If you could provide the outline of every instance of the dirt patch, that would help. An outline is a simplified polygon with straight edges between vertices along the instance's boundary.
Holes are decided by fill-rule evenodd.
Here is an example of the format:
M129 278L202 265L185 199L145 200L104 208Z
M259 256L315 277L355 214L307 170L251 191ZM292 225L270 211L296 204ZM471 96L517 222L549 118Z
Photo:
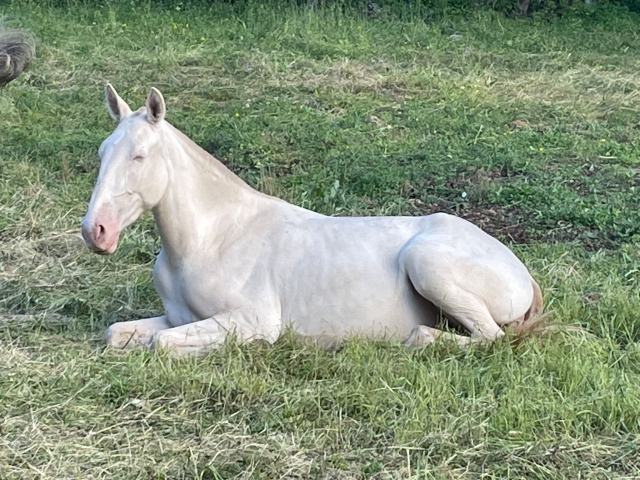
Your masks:
M464 189L470 187L481 187L492 181L511 181L506 179L511 179L521 176L519 172L505 165L498 167L493 167L489 169L480 168L474 169L470 169L465 172L459 173L456 177L445 182L446 187L452 189Z
M508 184L526 173L510 166L503 166L486 169L471 167L447 179L435 176L424 180L419 186L414 185L405 190L413 207L412 214L423 215L439 212L443 212L455 215L470 221L491 235L505 241L523 244L532 242L567 243L578 243L587 250L594 251L601 249L618 249L621 243L614 232L576 224L569 221L548 218L543 215L537 215L519 204L505 205L488 201L480 192L493 183ZM589 186L580 177L567 182L567 186L581 193L586 193ZM585 179L600 172L599 166L590 164L583 167L580 172ZM428 193L436 201L422 202L424 193Z
M578 242L586 251L596 251L602 249L616 249L620 247L620 243L610 238L608 232L560 221L553 223L535 217L529 212L517 205L503 206L495 204L467 203L458 203L442 200L430 204L426 204L418 200L410 200L411 205L416 209L411 213L418 215L425 215L440 212L448 213L466 219L480 228L487 233L504 241L520 244L535 242L561 243Z
M459 209L459 216L469 221L491 235L498 237L505 237L516 243L527 243L535 238L527 230L527 226L524 220L525 215L523 210L516 206L512 206L507 208L502 208L495 206L486 208L480 205L469 204L466 208Z
M492 205L457 204L443 200L430 204L426 204L418 200L414 200L410 202L415 209L414 214L425 215L440 212L448 213L466 219L477 226L490 235L517 243L527 243L538 240L537 236L527 228L525 212L517 206L503 207Z
M432 203L425 203L415 197L409 201L415 209L415 214L424 215L439 212L443 212L455 215L465 219L476 225L490 235L516 243L527 243L538 239L528 226L527 215L523 209L517 205L503 206L471 200L467 197L462 197L461 192L467 192L480 189L492 182L508 182L521 174L508 166L504 165L486 169L471 167L444 181L435 177L427 179L419 191L432 190L436 195L444 197ZM447 193L440 195L443 185L446 189ZM418 193L415 189L413 193Z

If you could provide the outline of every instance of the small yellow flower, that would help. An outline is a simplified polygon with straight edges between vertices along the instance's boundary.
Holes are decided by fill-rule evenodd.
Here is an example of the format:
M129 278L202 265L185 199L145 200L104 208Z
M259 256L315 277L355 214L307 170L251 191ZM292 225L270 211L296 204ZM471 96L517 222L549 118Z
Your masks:
M606 139L602 138L601 137L600 142L604 143L605 141L606 143Z
M235 117L239 117L239 113L237 111L235 114Z
M544 151L544 147L539 147L539 149L537 149L541 152Z

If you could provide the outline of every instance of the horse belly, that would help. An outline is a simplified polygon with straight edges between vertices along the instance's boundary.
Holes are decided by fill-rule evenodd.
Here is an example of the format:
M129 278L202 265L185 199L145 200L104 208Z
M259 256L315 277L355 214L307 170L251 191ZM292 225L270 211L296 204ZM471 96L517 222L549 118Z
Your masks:
M404 278L397 279L386 270L373 271L366 275L334 276L318 275L308 271L304 277L299 277L295 287L283 302L283 320L292 327L300 335L314 337L327 337L339 339L349 337L386 338L404 339L408 337L414 327L421 324L429 323L428 307L416 297L408 281Z

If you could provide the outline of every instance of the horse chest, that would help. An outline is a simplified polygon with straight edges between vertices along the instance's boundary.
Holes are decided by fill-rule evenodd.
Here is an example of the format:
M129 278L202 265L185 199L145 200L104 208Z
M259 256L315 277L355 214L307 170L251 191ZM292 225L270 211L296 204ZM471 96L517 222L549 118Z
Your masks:
M169 322L175 326L181 325L208 318L223 309L224 302L214 284L214 279L202 274L202 269L186 266L176 269L171 266L161 252L156 261L153 274L154 285L163 303Z

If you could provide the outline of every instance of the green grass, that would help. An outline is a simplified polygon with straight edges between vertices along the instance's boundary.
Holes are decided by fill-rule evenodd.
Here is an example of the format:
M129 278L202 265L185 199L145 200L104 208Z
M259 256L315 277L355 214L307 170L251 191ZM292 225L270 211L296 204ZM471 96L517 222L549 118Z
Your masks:
M417 17L384 15L377 19L334 11L219 4L209 10L119 6L56 8L18 1L0 6L13 24L33 30L38 39L38 57L29 70L0 93L0 478L245 478L418 479L437 478L637 478L640 474L640 252L639 150L640 18L613 11L606 16L535 21L510 19L483 12L426 22ZM587 333L562 333L462 351L446 345L409 352L398 344L352 341L330 352L283 337L275 346L239 346L232 342L201 360L175 360L157 353L104 351L99 335L110 322L157 314L162 308L149 278L159 243L151 217L146 216L124 234L118 252L108 259L89 254L78 239L79 225L98 170L97 147L114 127L104 107L103 84L109 80L132 106L141 106L150 86L160 87L168 103L168 119L256 188L329 215L420 214L441 210L467 217L509 244L532 270L559 322L583 327Z

